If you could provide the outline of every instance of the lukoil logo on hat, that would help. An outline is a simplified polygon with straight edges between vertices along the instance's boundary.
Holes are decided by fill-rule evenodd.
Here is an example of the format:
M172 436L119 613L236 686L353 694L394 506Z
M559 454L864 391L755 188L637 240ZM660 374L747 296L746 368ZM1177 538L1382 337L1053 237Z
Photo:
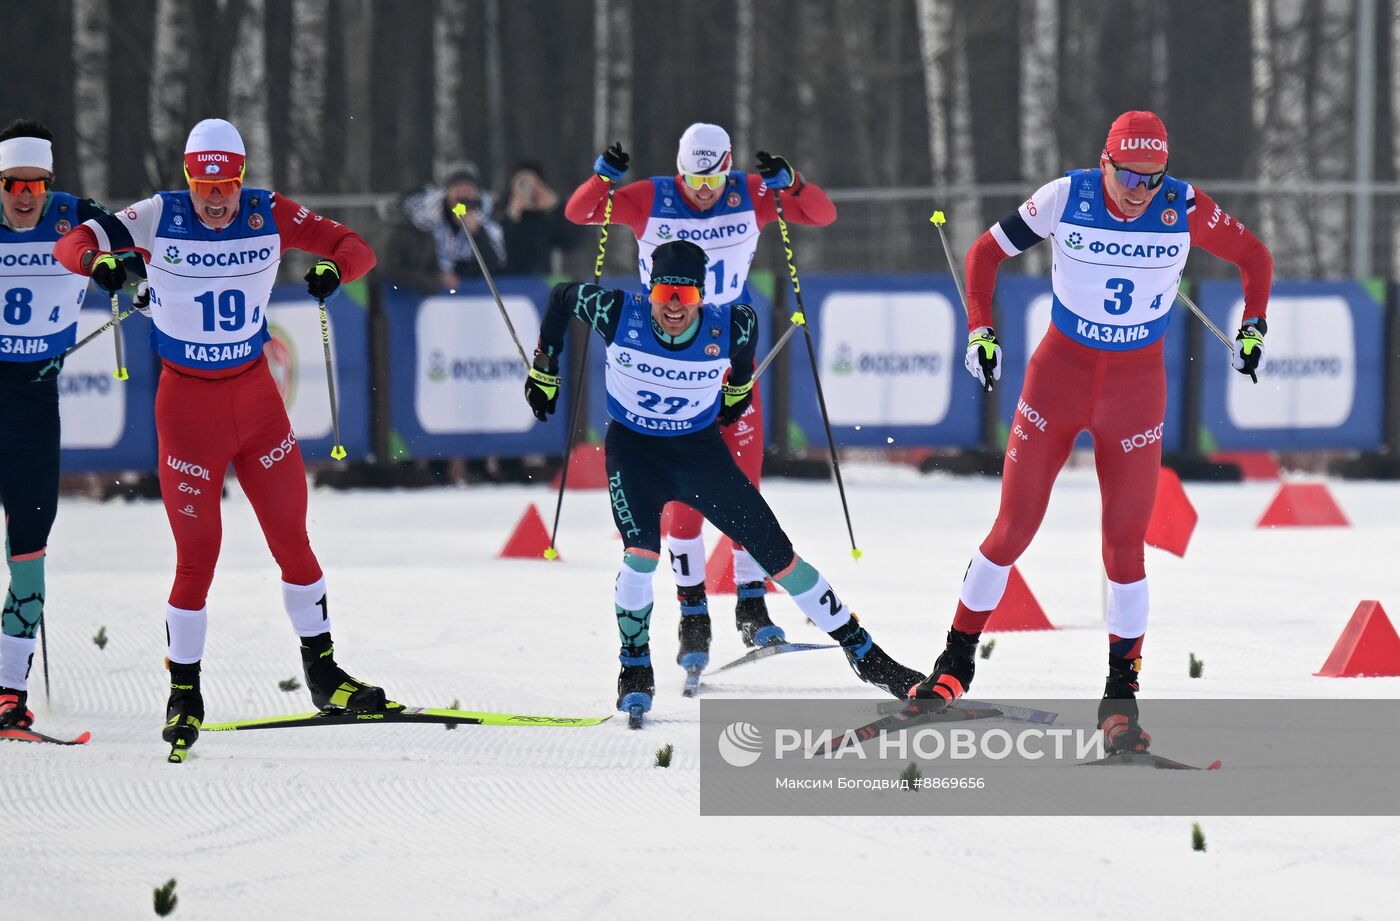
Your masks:
M717 738L717 747L721 756L728 765L738 768L747 767L755 763L762 755L762 737L760 731L751 723L740 721L729 724Z
M707 123L695 123L686 129L680 140L677 159L678 172L696 175L714 175L728 172L732 162L731 145L728 133L719 126Z
M1166 128L1158 116L1148 111L1135 110L1123 113L1111 125L1105 144L1105 151L1115 162L1143 162L1155 164L1167 164L1169 154Z
M205 119L194 126L187 140L184 156L185 169L190 176L205 179L241 179L244 173L246 150L241 136L235 126L223 119Z

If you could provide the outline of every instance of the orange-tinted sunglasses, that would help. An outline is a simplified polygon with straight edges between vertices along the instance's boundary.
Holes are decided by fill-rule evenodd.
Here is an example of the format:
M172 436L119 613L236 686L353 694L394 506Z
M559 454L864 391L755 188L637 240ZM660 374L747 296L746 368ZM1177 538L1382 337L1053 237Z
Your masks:
M238 178L206 179L193 177L186 166L184 171L187 182L191 188L198 191L203 195L209 195L217 191L225 198L231 198L238 194L243 182L243 172L242 168Z
M683 181L692 189L698 190L703 187L713 190L719 190L724 186L727 180L727 174L706 175L683 173Z
M650 300L653 304L664 305L669 304L673 298L678 298L683 306L695 306L701 303L702 297L700 287L693 285L680 285L657 283L652 286L650 293Z
M5 192L16 195L20 195L27 191L33 196L38 197L46 194L51 179L46 178L38 179L22 179L11 177L0 178L0 184L2 184Z

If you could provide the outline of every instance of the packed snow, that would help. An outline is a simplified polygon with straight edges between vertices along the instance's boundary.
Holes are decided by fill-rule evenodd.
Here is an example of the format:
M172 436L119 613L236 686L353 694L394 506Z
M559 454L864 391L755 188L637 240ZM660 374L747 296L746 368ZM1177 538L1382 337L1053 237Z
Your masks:
M53 704L46 706L38 661L30 682L38 729L60 736L93 731L87 747L0 744L6 838L14 858L0 897L3 919L149 918L153 887L177 879L177 919L746 918L935 917L960 918L1390 918L1400 893L1400 818L1373 818L720 818L699 816L698 702L680 698L683 671L674 664L677 607L667 572L657 574L653 638L659 698L644 731L629 731L620 716L596 728L341 727L203 734L186 765L168 765L160 736L165 692L163 612L175 555L160 503L63 500L50 545L48 631ZM517 519L533 501L549 519L554 493L544 485L407 492L314 492L309 527L329 583L339 661L408 704L574 716L612 713L617 666L611 586L621 552L601 490L567 494L557 563L496 559ZM1377 598L1400 617L1400 484L1329 482L1352 528L1254 528L1278 484L1186 484L1201 519L1185 559L1148 550L1154 612L1145 649L1143 697L1400 697L1400 679L1314 678L1359 600ZM862 560L852 561L834 484L774 480L764 490L801 553L821 569L889 652L921 670L930 667L948 627L965 563L996 514L998 481L920 476L907 469L853 464L845 473ZM999 635L994 657L978 664L976 698L1098 697L1105 673L1096 485L1088 468L1063 474L1042 531L1018 566L1058 631ZM225 504L224 552L211 595L204 689L209 721L310 710L306 691L282 692L279 680L301 676L295 640L281 608L277 571L236 484ZM705 680L710 697L881 697L854 677L838 653L782 656ZM732 595L711 598L716 627L712 661L721 664L744 651L732 626ZM825 639L780 595L769 606L793 640ZM1191 822L1201 822L1209 849L1191 850ZM653 767L655 750L674 744L672 767ZM1206 661L1204 678L1187 677L1189 654ZM110 640L102 650L90 639L103 626Z

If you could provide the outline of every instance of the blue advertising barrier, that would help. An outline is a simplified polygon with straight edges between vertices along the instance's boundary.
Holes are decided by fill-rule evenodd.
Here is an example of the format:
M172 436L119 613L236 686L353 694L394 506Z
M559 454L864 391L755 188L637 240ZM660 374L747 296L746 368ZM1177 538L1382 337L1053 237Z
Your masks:
M838 445L888 447L975 447L980 443L982 402L980 386L963 370L966 322L951 275L831 275L813 274L801 278L807 324L812 333L834 437ZM824 444L825 435L801 333L789 344L791 420L811 444Z
M1052 289L1050 279L1043 277L1004 275L997 278L996 298L999 306L997 333L1003 349L1003 373L995 391L998 401L998 443L1004 443L1024 384L1028 362L1050 323ZM1183 304L1175 304L1166 335L1164 350L1167 391L1167 404L1162 439L1164 452L1171 453L1181 450L1184 436L1183 428L1187 338L1186 325L1194 321ZM1075 444L1079 449L1092 447L1092 439L1084 433Z
M329 460L333 439L319 308L302 285L275 286L269 299L267 326L271 338L264 348L272 375L282 396L305 459L310 462ZM341 439L351 460L363 460L371 449L369 324L363 285L348 285L326 304L331 336Z
M154 417L154 399L161 365L150 343L151 321L138 313L132 313L119 326L128 378L125 382L114 379L115 354L110 331L99 336L66 359L58 381L62 435L60 469L64 473L136 470L153 471L157 464L157 441ZM90 288L79 317L78 340L111 319L110 301L95 288ZM131 307L125 294L120 299L122 311Z
M1383 441L1384 385L1384 309L1382 300L1357 281L1276 282L1270 296L1265 354L1257 385L1230 367L1225 347L1207 334L1201 366L1203 375L1202 420L1206 450L1259 450L1378 449ZM1238 282L1204 282L1200 287L1200 307L1230 336L1242 320L1243 302Z
M602 339L594 334L589 346L589 365L587 370L588 396L587 408L589 429L600 438L609 420L606 395L606 368L604 360L605 349ZM771 300L750 286L751 304L758 316L758 354L756 364L773 346ZM642 291L638 277L633 276L604 276L599 282L605 287L618 288L628 291ZM774 372L771 366L759 381L760 393L770 392ZM773 434L765 428L765 443ZM790 342L787 348L792 348L796 343Z
M545 423L536 422L522 394L526 371L485 282L465 283L455 294L423 295L386 286L383 292L389 332L389 397L392 449L396 457L477 457L564 453L571 396L568 385L561 389L556 413ZM550 288L543 279L515 277L497 280L497 286L527 355L533 351Z

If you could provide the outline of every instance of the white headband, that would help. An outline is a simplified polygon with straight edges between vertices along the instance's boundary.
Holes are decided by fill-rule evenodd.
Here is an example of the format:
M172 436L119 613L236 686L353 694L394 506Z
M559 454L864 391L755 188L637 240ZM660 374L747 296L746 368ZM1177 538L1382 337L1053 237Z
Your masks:
M52 174L53 168L52 144L47 140L35 137L23 136L0 141L0 171L23 167L41 168Z

